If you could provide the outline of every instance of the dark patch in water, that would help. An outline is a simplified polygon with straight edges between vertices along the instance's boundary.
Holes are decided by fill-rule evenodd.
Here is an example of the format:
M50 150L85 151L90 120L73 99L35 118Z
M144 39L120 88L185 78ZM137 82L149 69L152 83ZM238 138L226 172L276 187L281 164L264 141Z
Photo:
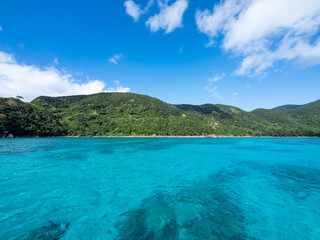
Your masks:
M133 149L136 151L143 150L151 150L149 151L157 150L161 150L166 149L177 146L178 145L185 144L188 142L179 141L171 139L164 139L140 138L134 139L136 138L131 138L127 139L123 139L119 140L115 139L109 139L104 142L100 147L102 149L109 149L114 150L118 148L122 148L124 147L128 148Z
M36 148L32 149L26 148L15 148L11 146L6 147L6 145L3 149L5 150L0 149L0 155L21 155L31 153L37 152L48 151L53 150L50 148Z
M113 154L114 153L114 149L113 149L109 147L105 147L99 150L101 151L98 151L102 154Z
M315 190L320 192L320 170L318 169L306 167L290 165L288 166L279 166L271 168L271 173L275 176L280 180L276 185L277 187L290 193L295 195L295 197L299 198L304 199L310 196Z
M239 164L241 170L244 167L253 169L268 178L275 187L292 195L296 198L304 199L314 194L314 191L320 191L320 170L315 168L307 167L296 165L280 165L272 166L256 162L243 162Z
M239 140L235 138L198 138L200 139L195 139L190 142L193 144L203 145L212 146L224 146L235 145L239 143Z
M235 190L232 186L242 181L253 181L262 179L267 184L271 184L281 192L286 192L296 199L304 199L312 195L316 191L320 191L320 170L314 168L295 165L280 165L272 166L267 164L254 162L242 162L231 167L223 169L217 173L196 183L184 188L175 194L170 194L163 192L158 192L143 200L139 208L126 212L122 214L122 220L117 223L118 235L116 239L121 240L160 240L191 239L211 239L234 240L257 239L249 233L248 228L249 222L260 221L254 217L256 209L250 207L243 199L242 193ZM246 219L247 215L251 219Z
M49 225L43 226L37 229L32 230L17 238L15 239L18 240L57 240L61 239L67 230L71 223L63 224L52 223L50 220Z
M126 218L126 221L117 224L117 227L120 229L119 234L119 239L127 239L125 240L134 239L177 239L178 237L178 228L174 211L169 204L172 203L172 199L169 195L162 193L158 193L153 196L144 200L141 208L124 213L122 216Z
M245 218L238 204L238 195L230 198L230 194L225 189L223 182L229 181L230 179L234 180L234 176L230 176L226 173L220 172L196 184L182 190L175 195L159 192L143 200L140 208L122 214L123 220L116 224L118 231L118 240L159 240L190 239L222 239L226 240L237 239L255 239L247 235Z
M182 144L184 144L178 141L174 141L170 139L171 140L163 139L160 141L151 141L147 144L142 144L139 146L139 150L141 150L146 151L144 150L150 151L165 150Z
M48 159L52 159L54 161L62 161L60 160L72 161L76 160L77 161L83 161L87 160L87 155L83 153L64 152L63 152L61 153L53 154L49 154L45 157Z
M280 149L268 147L262 146L239 146L237 147L233 147L236 149L243 150L260 151L264 152L266 151L270 152L285 153L291 152L292 153L299 152L299 151L292 149Z

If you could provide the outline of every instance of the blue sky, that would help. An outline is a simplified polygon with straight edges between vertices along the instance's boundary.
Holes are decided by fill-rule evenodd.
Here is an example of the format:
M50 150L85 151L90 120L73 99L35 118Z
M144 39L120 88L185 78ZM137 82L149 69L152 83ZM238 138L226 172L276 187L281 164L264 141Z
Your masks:
M170 103L188 103L192 104L219 103L235 105L248 111L258 107L269 108L288 103L303 104L320 98L320 40L319 36L320 16L320 1L316 0L267 0L227 0L223 1L203 0L166 0L93 1L22 1L11 0L2 2L0 12L0 97L21 95L30 100L39 95L60 95L90 93L104 91L134 92L149 95Z

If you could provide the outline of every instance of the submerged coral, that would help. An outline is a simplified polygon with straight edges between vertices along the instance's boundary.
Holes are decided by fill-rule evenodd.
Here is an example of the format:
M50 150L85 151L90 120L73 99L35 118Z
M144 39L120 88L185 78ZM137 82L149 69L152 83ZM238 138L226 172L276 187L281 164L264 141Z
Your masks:
M61 239L71 224L69 223L63 224L65 223L58 224L50 221L48 225L32 230L17 238L15 239L18 240L57 240Z
M159 192L147 198L142 202L141 207L135 210L123 213L124 221L117 223L118 233L118 239L126 240L141 239L139 240L151 239L155 240L194 239L254 239L247 235L245 218L236 200L230 197L223 187L223 181L225 181L231 176L226 176L222 174L216 174L196 184L182 190L175 195L171 195L163 192Z
M268 218L268 213L263 211L263 204L268 201L273 202L276 198L263 199L263 189L254 189L255 182L273 188L276 196L277 192L287 192L291 198L304 199L320 189L319 170L311 168L289 165L270 166L262 163L243 162L234 166L231 166L186 187L174 194L161 191L155 193L151 196L144 199L138 208L122 214L122 220L116 224L118 231L117 240L148 240L202 239L211 240L222 239L226 240L243 239L260 239L261 235L250 230L250 225L254 224L263 228L263 223ZM246 190L240 187L249 182L253 189ZM279 210L284 211L281 204L285 204L287 196L283 196L284 202L279 205ZM264 233L272 237L275 232L268 232L267 226ZM250 192L251 196L246 195L246 191Z

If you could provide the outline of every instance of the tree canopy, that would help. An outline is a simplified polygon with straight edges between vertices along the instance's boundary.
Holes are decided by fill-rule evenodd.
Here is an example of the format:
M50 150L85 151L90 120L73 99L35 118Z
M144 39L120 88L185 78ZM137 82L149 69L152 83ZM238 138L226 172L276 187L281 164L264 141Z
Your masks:
M5 136L11 133L15 136L58 136L148 136L152 135L165 136L195 136L199 135L252 136L320 136L320 100L304 105L287 105L272 109L259 109L249 112L244 111L236 107L218 104L190 105L172 105L148 96L131 93L98 93L100 94L59 97L50 97L42 96L37 98L30 103L25 103L16 98L0 98L0 135Z

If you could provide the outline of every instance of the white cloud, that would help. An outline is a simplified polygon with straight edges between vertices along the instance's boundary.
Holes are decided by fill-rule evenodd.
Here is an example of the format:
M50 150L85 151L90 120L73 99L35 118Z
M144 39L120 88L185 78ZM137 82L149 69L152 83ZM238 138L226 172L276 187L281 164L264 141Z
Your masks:
M153 0L149 0L148 4L143 10L140 5L136 4L133 0L128 0L124 2L124 5L126 9L126 13L133 18L135 22L139 20L140 16L143 15L148 12L150 7L152 6L154 2Z
M84 83L78 83L76 79L74 79L72 75L66 72L62 72L54 67L41 68L34 65L19 64L11 54L0 51L0 97L13 97L17 95L22 95L27 102L41 95L54 96L85 94L91 94L101 92L103 92L106 86L104 82L97 80L88 80ZM113 91L126 92L130 88L125 88L119 85Z
M212 93L212 96L218 99L223 99L222 95L220 94L218 90L218 86L212 86L212 85L210 82L208 85L204 87L204 90L210 93L211 95Z
M58 59L59 58L55 57L53 62L54 62L55 65L58 65L59 63Z
M216 82L220 80L226 76L227 75L223 73L221 74L216 74L213 78L209 78L208 81L209 82Z
M0 27L0 31L3 31L3 29L1 25Z
M142 15L142 11L139 5L137 5L134 1L130 0L126 1L125 1L124 5L126 9L126 13L134 19L134 21L138 21L139 17Z
M205 10L196 12L196 20L199 31L208 35L212 44L219 35L223 35L222 45L223 49L231 52L242 59L241 67L234 72L239 75L248 75L264 73L268 69L272 67L279 61L296 61L305 66L320 64L320 39L318 36L320 24L320 0L225 0L214 6L213 11Z
M232 95L232 100L236 100L239 95L239 92L233 92Z
M0 51L0 64L5 63L11 63L11 64L15 63L15 61L14 57L10 54L8 54L4 52Z
M114 87L116 88L108 88L107 92L118 92L123 93L130 92L131 89L127 87L119 86Z
M121 52L120 54L116 54L112 56L107 60L110 62L115 64L119 64L117 63L123 58L123 54Z
M159 14L156 14L152 16L147 20L146 24L150 29L152 32L156 32L160 29L164 29L166 33L169 33L173 31L178 27L182 27L182 23L183 15L186 10L188 6L188 1L186 0L177 0L173 3L170 5L168 5L168 0L163 0L165 1L158 0L158 4L160 8L160 10Z
M124 87L120 85L120 81L116 80L114 80L114 83L116 86L112 88L108 88L107 91L108 92L120 92L124 93L126 92L130 92L131 89L127 87Z

